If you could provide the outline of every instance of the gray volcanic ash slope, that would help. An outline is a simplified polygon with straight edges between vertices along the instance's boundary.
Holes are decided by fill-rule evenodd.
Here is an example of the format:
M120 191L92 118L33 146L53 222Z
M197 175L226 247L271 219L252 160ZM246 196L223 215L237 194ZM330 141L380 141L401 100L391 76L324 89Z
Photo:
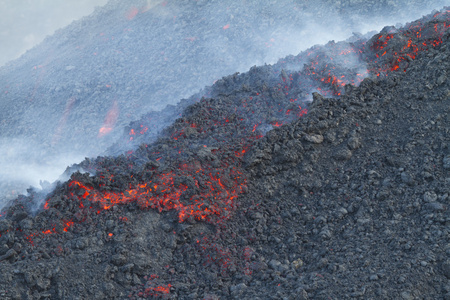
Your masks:
M446 8L400 28L388 27L369 39L358 39L352 42L330 43L281 60L276 65L251 68L249 72L225 77L204 92L209 95L196 103L195 97L182 101L177 112L182 115L151 144L144 141L153 138L142 122L148 122L148 116L129 125L124 138L142 139L138 148L123 155L84 160L79 166L95 175L75 173L68 182L59 183L53 192L45 196L31 190L28 197L22 196L0 214L0 295L6 299L77 299L81 298L140 299L148 298L183 299L448 299L450 295L449 201L450 173L450 83L448 79L450 48L450 9ZM368 74L336 62L350 53L367 65ZM314 92L312 104L306 103L312 86L332 99ZM36 204L41 198L44 202L35 214Z
M100 154L121 135L123 127L151 109L158 110L196 92L225 75L267 62L291 53L295 53L307 47L304 43L323 43L330 39L346 38L351 32L374 29L360 24L380 25L410 20L413 15L420 16L421 9L441 8L443 1L339 1L222 1L147 1L143 0L123 1L113 0L92 14L60 30L17 60L13 61L0 69L0 163L3 167L0 171L0 198L12 199L31 185L37 186L40 179L54 180L67 165L83 158ZM168 115L163 126L169 125L176 116Z

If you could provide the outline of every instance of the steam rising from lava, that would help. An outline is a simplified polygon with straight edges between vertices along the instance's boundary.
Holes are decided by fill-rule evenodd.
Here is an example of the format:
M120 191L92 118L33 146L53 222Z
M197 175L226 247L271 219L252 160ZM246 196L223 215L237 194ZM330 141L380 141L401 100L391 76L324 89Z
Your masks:
M248 0L243 2L240 9L246 13L240 14L232 10L232 5L225 1L211 1L206 7L205 14L214 16L224 24L222 32L216 37L214 45L205 42L204 46L216 50L216 54L223 55L225 63L227 53L236 53L236 47L240 47L228 33L233 30L237 34L243 31L243 26L252 24L245 24L245 15L250 20L259 19L260 25L267 25L266 29L249 38L249 47L240 49L244 51L250 51L255 54L253 62L235 66L235 70L241 72L246 71L253 65L260 65L266 63L272 64L282 57L289 55L295 55L317 44L324 44L331 40L345 40L355 33L379 32L382 28L388 25L394 25L398 27L410 21L417 19L430 12L432 8L439 9L449 3L441 0L416 3L411 0L393 10L380 2L380 7L374 5L375 11L361 15L354 12L355 7L350 5L337 9L337 5L329 1L321 0L310 3L306 1L292 1L288 0L274 1L261 5L260 1ZM369 7L364 1L354 1L354 6ZM300 14L303 22L288 22ZM199 0L200 6L207 2ZM240 23L242 17L244 22Z
M330 40L342 40L348 38L354 32L366 32L370 30L378 30L387 25L414 19L429 11L430 7L440 8L445 1L435 1L420 8L416 5L402 7L402 15L392 15L378 10L371 18L356 15L349 7L338 12L327 5L326 1L314 2L314 6L303 1L273 1L262 6L260 1L252 0L242 1L239 5L225 1L196 1L196 5L203 11L199 22L194 22L185 17L181 5L171 1L154 1L148 0L131 2L111 1L109 5L119 3L125 10L121 17L131 23L142 18L157 16L169 23L182 18L184 28L192 28L192 33L185 37L185 41L190 41L196 45L193 49L207 49L200 55L194 51L187 51L180 57L171 57L170 46L163 57L179 62L178 66L183 67L183 62L189 60L196 61L201 68L205 68L201 63L205 54L214 58L219 74L227 75L230 69L241 72L246 71L253 65L276 62L279 58L291 54L296 54L315 44L322 44ZM64 134L82 135L84 132L75 133L71 129L76 126L70 123L70 117L76 113L75 101L82 101L82 97L92 97L86 94L72 98L68 97L62 111L57 112L59 125L55 124L51 126L61 128L54 133L52 142L39 144L26 137L12 140L3 138L0 148L0 181L21 183L21 189L14 193L22 193L27 186L32 185L37 186L41 180L54 181L67 165L81 160L87 153L79 154L71 152L71 144L65 149L59 147L57 156L51 151L52 143L62 143ZM96 138L87 148L97 143L99 139L105 140L119 125L137 119L139 115L125 113L126 107L118 100L102 110L96 110L93 117L104 125L94 128ZM358 72L358 77L345 79L332 77L322 78L323 83L331 83L339 87L346 83L357 83L367 75L366 66L358 60L356 55L349 53L342 61L334 63L349 64ZM190 80L191 89L196 90L213 82L213 78L205 78L193 73ZM150 103L139 113L146 113L148 109L160 109L163 105L172 104L185 96L180 94L178 98L162 99L160 104ZM252 60L241 61L235 59L237 53L251 53ZM266 124L251 124L264 133L273 127ZM9 193L13 188L3 188L0 184L0 199L4 199L3 195L14 196ZM290 21L297 15L303 15L303 22L299 23ZM286 66L293 70L303 67L303 62L297 66L291 64ZM126 86L118 86L117 91L126 95ZM149 128L145 127L131 135L131 139ZM219 26L211 31L211 22L220 22ZM148 89L147 82L142 82L141 89ZM179 42L175 40L169 45L176 48ZM112 86L108 84L101 92L105 93ZM310 93L314 91L322 92L316 87L311 87ZM179 78L165 78L160 80L174 81ZM105 67L105 73L116 72ZM167 32L168 39L172 39L172 32ZM100 35L99 44L106 38ZM65 67L67 71L71 71L73 66ZM43 115L38 118L45 120L48 116ZM139 106L139 101L129 105ZM310 65L310 70L314 73L314 66ZM39 78L35 89L39 89ZM42 96L36 93L33 98ZM258 30L262 25L265 30ZM119 119L127 116L127 120ZM280 126L275 123L271 126Z
M20 194L26 193L25 189L18 189L18 187L25 187L32 186L44 189L50 188L50 183L58 179L63 180L68 180L67 176L61 176L63 170L69 165L84 158L79 155L71 153L59 153L45 161L36 159L30 159L34 156L39 156L39 152L42 151L42 146L34 144L30 141L17 138L0 138L0 183L8 182L11 185L0 185L0 208L7 204L7 201L16 197ZM35 162L30 165L30 160ZM33 148L33 152L29 151Z

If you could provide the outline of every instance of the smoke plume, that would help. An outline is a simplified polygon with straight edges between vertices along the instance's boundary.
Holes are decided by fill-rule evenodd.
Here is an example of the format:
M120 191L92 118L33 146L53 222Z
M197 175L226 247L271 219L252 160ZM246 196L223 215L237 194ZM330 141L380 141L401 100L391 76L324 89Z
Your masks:
M300 1L286 0L278 1L260 0L230 1L204 0L190 1L112 0L91 14L57 31L36 46L46 35L91 12L94 6L104 4L106 0L90 1L24 1L4 1L0 5L3 15L0 22L0 57L10 60L31 47L35 46L18 59L5 64L0 70L0 136L1 140L0 155L0 199L10 199L31 185L38 186L41 180L55 181L68 165L78 162L82 157L99 155L115 142L129 123L152 110L159 111L169 104L175 104L224 76L238 72L245 72L255 65L270 64L285 56L298 53L316 44L323 44L331 40L341 40L389 25L408 22L444 5L446 1ZM354 59L355 68L365 68Z

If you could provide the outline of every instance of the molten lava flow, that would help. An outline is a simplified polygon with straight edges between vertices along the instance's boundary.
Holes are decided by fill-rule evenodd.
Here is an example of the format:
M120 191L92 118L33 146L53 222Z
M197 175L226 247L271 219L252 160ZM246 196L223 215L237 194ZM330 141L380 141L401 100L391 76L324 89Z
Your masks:
M64 232L67 232L69 228L73 226L74 224L74 222L72 221L67 221L69 222L65 222L65 226L66 225L63 229Z
M169 284L161 284L161 280L158 275L154 274L153 274L149 276L145 276L144 278L146 282L142 290L136 293L136 296L140 297L149 298L147 297L157 298L164 297L164 296L169 294L172 286L169 282Z
M119 114L119 110L118 106L117 101L114 101L111 108L109 110L106 115L103 125L99 130L98 137L102 137L110 133L113 129L118 118Z
M148 129L148 127L144 127L144 125L141 125L141 129L142 128L140 132L138 132L142 135L146 133Z
M41 238L46 235L50 235L58 233L67 232L68 232L69 228L73 226L74 222L72 220L68 221L62 221L58 222L59 225L57 230L57 228L56 223L52 228L29 234L25 236L25 238L33 247L37 245L35 244L34 239L37 238Z
M449 32L450 12L447 10L434 14L433 18L441 21L434 24L430 22L426 23L420 20L412 23L407 27L386 35L384 34L379 34L377 40L373 41L370 47L375 54L376 60L369 62L376 67L371 71L378 76L382 73L386 75L391 71L406 71L411 60L415 60L418 54L427 51L431 47L437 47L442 44L444 35ZM380 59L390 56L386 61Z
M381 34L372 46L372 49L375 51L381 50L385 48L388 44L389 40L391 40L394 36L394 34L389 34L385 35Z
M361 67L364 63L361 58L362 51L359 45L355 45L343 42L337 43L331 42L323 47L314 47L309 51L281 62L284 66L288 67L292 64L297 65L304 65L303 70L294 75L283 76L283 82L288 83L283 89L289 94L291 87L294 82L294 77L300 78L304 78L297 83L303 90L317 90L325 96L340 96L344 91L344 86L347 84L358 85L368 74L367 70L361 70Z
M72 179L68 184L72 198L78 201L79 208L83 208L87 206L86 200L97 204L101 210L108 210L119 204L137 203L142 208L148 208L157 209L159 212L173 210L177 211L179 222L182 222L189 218L211 221L213 216L218 217L223 220L228 218L235 207L235 199L243 190L245 183L240 171L230 170L227 179L221 178L221 170L205 170L201 168L184 166L180 168L186 170L176 173L170 172L158 174L154 180L135 185L123 192L98 191L91 186ZM180 181L188 180L194 184L190 187ZM50 209L49 198L44 205L44 209ZM189 197L183 195L189 189Z
M127 11L126 18L129 20L131 20L135 18L139 12L139 9L133 6L128 12Z
M68 118L73 106L76 102L76 98L74 97L70 97L72 98L69 98L66 104L62 117L61 117L54 135L53 136L52 141L52 145L54 145L58 143L61 137Z
M301 117L307 114L308 113L308 109L306 108L302 109L301 106L298 106L300 110L300 112L296 115L299 117Z
M429 48L440 46L447 37L450 26L450 11L435 14L436 23L415 22L407 28L394 31L387 29L370 40L356 43L330 43L323 47L316 47L295 57L289 57L277 64L277 68L268 68L270 75L275 75L273 84L240 91L233 97L214 97L222 92L220 85L229 86L224 80L219 80L210 92L211 98L205 98L193 105L160 135L163 142L129 151L125 162L117 163L117 174L98 163L95 167L98 175L92 178L75 176L65 185L64 206L60 204L62 200L55 196L45 201L44 208L49 214L62 207L74 209L73 218L67 217L24 237L34 246L34 239L68 231L75 226L73 222L82 222L88 213L102 213L116 206L135 205L143 209L155 209L161 212L173 211L179 222L195 220L216 224L231 217L237 205L236 198L247 189L242 163L244 155L249 152L255 140L261 138L266 131L290 122L309 113L305 103L310 100L312 91L317 91L327 96L339 96L344 94L346 84L357 85L369 75L387 75L390 71L406 70L409 63ZM195 246L204 256L203 265L217 264L223 272L236 264L231 258L230 251L206 239L199 239ZM155 129L149 118L132 124L126 140L149 142L150 133ZM119 112L115 102L106 117L98 136L109 133L114 127ZM169 293L171 284L157 284L155 276L147 285L145 295L160 295ZM244 248L243 253L245 274L251 274L250 266L251 248ZM141 159L146 165L134 172L133 165ZM301 71L289 71L291 65L300 66ZM360 68L362 63L368 63L369 70ZM114 233L108 232L107 237L114 240ZM116 164L116 160L110 159L110 164ZM129 222L123 216L121 222Z
M134 137L136 134L134 129L131 129L129 133L130 137L129 136L129 141L133 141Z

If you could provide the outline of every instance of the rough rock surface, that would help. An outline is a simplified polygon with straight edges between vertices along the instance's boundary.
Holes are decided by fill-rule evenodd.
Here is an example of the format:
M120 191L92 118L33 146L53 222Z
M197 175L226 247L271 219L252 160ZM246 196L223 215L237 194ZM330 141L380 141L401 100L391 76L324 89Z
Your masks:
M289 53L295 54L305 47L302 42L322 35L308 35L312 28L336 39L333 33L360 31L359 23L384 24L384 17L390 17L389 23L401 22L402 18L424 7L439 8L443 5L438 0L416 1L271 1L211 1L113 0L92 14L60 30L18 59L0 68L0 152L5 164L15 163L8 173L3 167L0 173L0 204L4 197L11 199L39 180L43 170L55 173L51 167L64 169L67 164L74 163L68 157L77 156L76 160L100 154L117 139L126 124L151 110L160 110L168 104L173 104L226 75L274 60ZM32 180L24 176L14 177L16 169L26 172L25 164L38 166L38 174L28 173ZM168 114L154 122L160 126L168 126L177 115ZM330 20L337 24L330 26ZM153 125L155 131L161 128ZM56 163L58 157L62 163Z
M151 298L178 299L448 299L450 295L449 199L450 179L448 164L450 152L450 83L446 78L450 65L448 8L440 14L428 16L410 25L421 25L421 38L407 27L394 32L387 28L369 40L353 43L354 49L362 49L361 57L371 68L359 87L340 85L335 77L342 72L350 78L357 71L340 68L322 81L318 76L329 73L309 66L294 70L288 68L309 52L284 59L274 66L255 67L245 74L228 76L217 82L208 92L211 96L193 104L185 102L180 108L183 114L154 141L124 155L85 160L79 165L92 174L73 173L70 181L59 183L48 196L30 190L30 197L22 196L0 214L0 297L7 299L81 299L85 298L136 299ZM323 83L323 94L341 96L333 99L314 92L306 116L298 106L307 103L292 100L292 94L307 93L297 81L304 78ZM313 50L327 58L344 44L331 43ZM415 51L418 42L429 45ZM137 122L129 128L140 129ZM40 208L33 206L43 200Z

